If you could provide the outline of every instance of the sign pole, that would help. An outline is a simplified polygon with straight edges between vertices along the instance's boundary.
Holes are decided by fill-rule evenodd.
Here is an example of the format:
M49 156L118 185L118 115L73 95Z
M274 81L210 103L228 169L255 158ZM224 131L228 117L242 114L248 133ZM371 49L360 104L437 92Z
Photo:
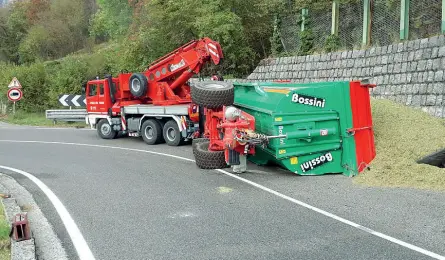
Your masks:
M16 101L14 101L13 104L13 113L15 116L16 106Z

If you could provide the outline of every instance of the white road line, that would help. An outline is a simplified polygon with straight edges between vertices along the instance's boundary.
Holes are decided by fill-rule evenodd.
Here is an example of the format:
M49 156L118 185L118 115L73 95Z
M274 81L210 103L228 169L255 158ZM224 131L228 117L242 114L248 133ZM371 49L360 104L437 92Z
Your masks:
M76 249L78 255L81 260L93 260L95 259L90 249L80 231L73 219L65 207L56 195L41 181L30 173L14 168L0 165L0 168L12 171L25 176L35 183L45 194L51 202L55 208L64 224L71 239Z
M111 146L101 145L88 144L78 143L56 142L44 141L32 141L12 140L0 140L0 142L21 143L30 143L51 144L60 144L64 145L85 146L90 147L105 148L123 150L139 152L154 154L164 156L175 158L192 162L196 162L192 159L190 159L183 157L177 156L169 154L162 153L145 150L129 148Z
M86 128L73 128L65 127L67 128L61 127L34 127L28 126L30 127L10 127L0 126L0 129L11 130L50 130L73 130L92 131L96 131L96 129Z
M381 238L404 247L433 258L441 260L445 260L445 256L443 256L411 244L398 239L376 231L328 212L303 202L261 185L221 169L215 170L230 177L231 177L239 180L262 190L275 195L281 198L308 209L345 224L353 227L370 234ZM144 150L120 147L99 145L76 143L53 142L39 141L2 140L1 140L0 142L19 143L30 143L53 144L71 145L92 147L107 148L131 151L148 153L170 157L187 161L194 162L194 160L182 157L164 153L155 152Z

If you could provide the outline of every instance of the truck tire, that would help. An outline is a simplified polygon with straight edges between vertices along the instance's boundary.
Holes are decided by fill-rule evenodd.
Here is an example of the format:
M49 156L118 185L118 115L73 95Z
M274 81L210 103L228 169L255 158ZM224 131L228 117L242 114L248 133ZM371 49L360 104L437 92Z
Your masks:
M135 97L142 97L146 95L148 86L148 81L145 75L144 75L140 73L133 73L129 80L129 86L131 94Z
M149 144L147 145L152 145L160 143L163 141L162 130L162 128L160 124L157 120L151 119L145 120L141 127L141 135L145 143Z
M192 142L192 147L193 153L195 156L195 146L199 143L205 142L209 142L209 139L207 138L195 138L197 139L193 139Z
M112 139L116 138L117 134L117 131L113 130L112 126L109 123L107 119L100 119L97 125L97 131L99 136L103 139Z
M216 109L221 108L224 106L231 106L234 102L234 85L228 82L216 81L202 81L191 84L191 97L193 102L198 105L211 109Z
M170 120L165 123L165 124L163 128L163 136L166 143L170 146L179 146L183 144L184 144L184 139L175 120Z
M203 141L201 142L195 143L195 146L193 146L193 153L195 158L195 162L198 167L202 169L219 169L226 168L230 167L226 164L224 151L209 151L208 149L210 142L208 141Z

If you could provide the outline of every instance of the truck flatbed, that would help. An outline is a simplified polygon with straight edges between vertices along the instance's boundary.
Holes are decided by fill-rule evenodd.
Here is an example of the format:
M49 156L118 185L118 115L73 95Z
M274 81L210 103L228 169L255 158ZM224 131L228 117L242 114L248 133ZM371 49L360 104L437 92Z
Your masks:
M149 104L147 105L135 105L125 106L123 109L125 114L140 114L161 115L179 115L177 116L184 115L184 116L188 115L188 110L189 106L188 104L184 105L177 105L161 106L157 106Z

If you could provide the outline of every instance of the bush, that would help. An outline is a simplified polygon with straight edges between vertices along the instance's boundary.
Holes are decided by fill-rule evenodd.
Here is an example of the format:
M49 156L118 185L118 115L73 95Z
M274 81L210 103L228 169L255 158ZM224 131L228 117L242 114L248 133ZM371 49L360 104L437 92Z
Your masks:
M42 63L34 63L36 64L19 66L8 64L0 64L0 84L2 93L6 93L9 84L13 77L17 77L21 84L22 85L23 97L16 105L18 109L22 109L25 111L38 111L43 110L47 107L48 97L48 93L45 84L47 75L44 67Z

